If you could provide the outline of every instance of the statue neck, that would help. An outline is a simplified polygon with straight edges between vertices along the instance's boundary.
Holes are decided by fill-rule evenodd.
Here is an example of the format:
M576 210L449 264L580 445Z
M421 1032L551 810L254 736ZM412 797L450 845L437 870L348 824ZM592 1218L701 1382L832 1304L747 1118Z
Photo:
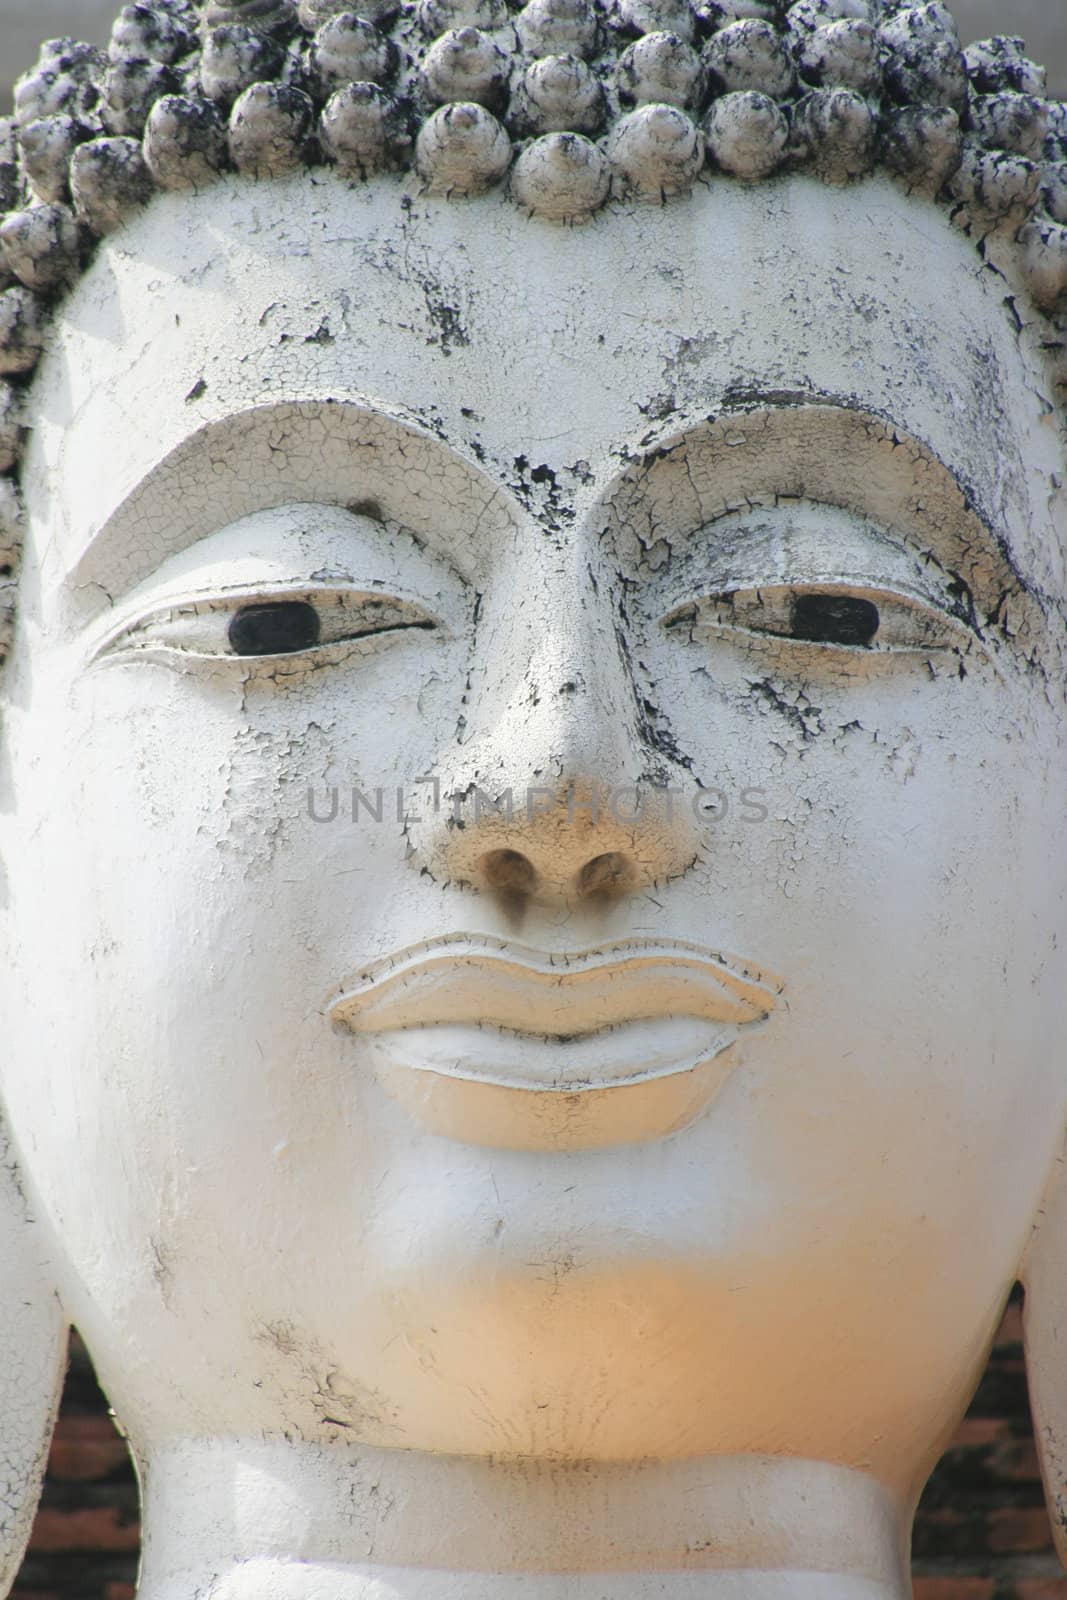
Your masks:
M200 1593L214 1600L578 1600L596 1600L605 1585L617 1600L901 1600L909 1594L902 1515L883 1486L864 1474L828 1464L766 1457L712 1458L661 1463L560 1463L431 1456L409 1451L242 1440L184 1441L154 1452L145 1467L145 1553L139 1600L182 1600Z

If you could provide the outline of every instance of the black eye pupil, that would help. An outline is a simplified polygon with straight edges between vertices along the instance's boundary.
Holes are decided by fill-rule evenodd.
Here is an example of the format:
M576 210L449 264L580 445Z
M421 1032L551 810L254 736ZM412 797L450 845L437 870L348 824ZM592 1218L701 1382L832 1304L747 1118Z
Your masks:
M306 601L282 601L244 606L236 612L228 626L229 643L238 656L253 656L287 653L306 649L318 643L320 636L320 617L314 606Z
M880 621L878 606L862 598L830 594L809 593L797 596L793 605L791 623L791 637L802 641L864 647L869 646L878 632Z

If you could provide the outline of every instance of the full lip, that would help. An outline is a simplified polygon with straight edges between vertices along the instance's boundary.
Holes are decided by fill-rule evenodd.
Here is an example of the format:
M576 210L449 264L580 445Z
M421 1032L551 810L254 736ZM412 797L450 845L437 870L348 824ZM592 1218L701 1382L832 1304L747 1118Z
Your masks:
M756 964L685 940L629 939L575 951L548 951L485 935L459 933L426 940L367 965L331 993L325 1007L334 1025L373 1040L410 1066L452 1078L543 1092L599 1090L692 1071L699 1063L722 1053L746 1028L767 1020L783 989L783 982Z

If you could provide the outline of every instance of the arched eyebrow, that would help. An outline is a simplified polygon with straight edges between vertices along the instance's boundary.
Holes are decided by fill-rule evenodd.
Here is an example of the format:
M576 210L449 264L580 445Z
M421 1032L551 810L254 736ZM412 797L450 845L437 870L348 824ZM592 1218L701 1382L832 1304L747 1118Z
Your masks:
M757 396L748 407L697 420L643 443L600 500L605 541L618 545L620 559L654 549L658 541L677 547L736 513L802 501L855 512L961 581L989 615L1004 595L1033 596L1013 557L1006 529L978 508L975 499L929 445L887 419L840 400L808 395L761 405Z
M147 472L97 528L72 534L66 552L53 548L57 587L78 622L149 577L164 560L242 517L290 502L335 504L385 520L401 522L409 532L435 546L466 577L480 540L498 536L514 525L515 511L504 489L473 462L423 428L369 404L332 400L295 400L248 408L197 429Z
M466 579L483 569L490 544L514 528L523 514L491 460L483 466L420 423L370 400L317 398L278 401L237 411L193 431L144 475L94 530L77 529L48 551L47 576L72 624L78 626L147 577L168 557L242 516L289 502L314 501L379 512L435 546ZM593 484L581 515L596 517L604 540L617 543L621 566L633 566L632 547L651 549L660 538L678 544L740 510L800 499L855 511L961 579L983 616L992 617L1006 600L1033 614L1023 631L1030 640L1048 631L1054 605L1019 573L1002 520L980 511L975 498L929 444L846 397L749 393L741 405L675 425L622 451L625 464L599 492Z

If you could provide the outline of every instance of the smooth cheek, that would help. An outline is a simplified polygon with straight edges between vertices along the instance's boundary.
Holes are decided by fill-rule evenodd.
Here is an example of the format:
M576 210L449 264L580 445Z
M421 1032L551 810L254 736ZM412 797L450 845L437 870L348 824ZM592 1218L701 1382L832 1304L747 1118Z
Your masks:
M393 790L432 763L430 731L441 728L461 664L419 637L426 658L405 670L402 641L351 669L306 673L274 687L231 668L202 675L153 666L110 666L40 691L27 740L16 760L27 777L26 814L44 818L33 836L34 880L18 887L40 907L63 906L64 916L25 918L34 1015L46 1019L40 1038L12 1064L13 1119L36 1150L30 1161L73 1260L121 1321L124 1303L159 1291L152 1241L196 1276L196 1264L235 1249L257 1276L290 1254L296 1272L316 1276L323 1256L306 1242L335 1228L355 1255L375 1179L377 1099L361 1093L346 1049L320 1014L324 994L385 941L417 876L406 867L402 825L386 805L382 824L351 825L351 785ZM316 823L308 814L309 786L321 815L332 784L340 790L336 821ZM98 1173L107 1204L87 1210L83 1185ZM55 792L73 797L62 809L44 803Z
M971 1209L989 1218L983 1237L1001 1262L1023 1234L1062 1126L1063 1096L1056 1043L1067 968L1056 938L1067 896L1067 870L1048 842L1067 775L1062 719L1037 683L1009 664L1000 679L988 668L932 677L923 666L834 683L812 671L804 682L749 659L684 652L689 688L675 684L673 733L703 779L732 798L731 816L706 833L706 854L675 900L705 908L706 935L781 973L787 985L782 1010L747 1048L748 1068L728 1092L750 1097L731 1106L751 1171L770 1175L775 1200L758 1216L763 1238L798 1246L811 1208L839 1206L842 1193L862 1192L874 1232L897 1214L939 1217L947 1230ZM994 1206L985 1162L1015 1169L1009 1188L1019 1205ZM746 822L736 800L749 785L761 789L767 820Z

